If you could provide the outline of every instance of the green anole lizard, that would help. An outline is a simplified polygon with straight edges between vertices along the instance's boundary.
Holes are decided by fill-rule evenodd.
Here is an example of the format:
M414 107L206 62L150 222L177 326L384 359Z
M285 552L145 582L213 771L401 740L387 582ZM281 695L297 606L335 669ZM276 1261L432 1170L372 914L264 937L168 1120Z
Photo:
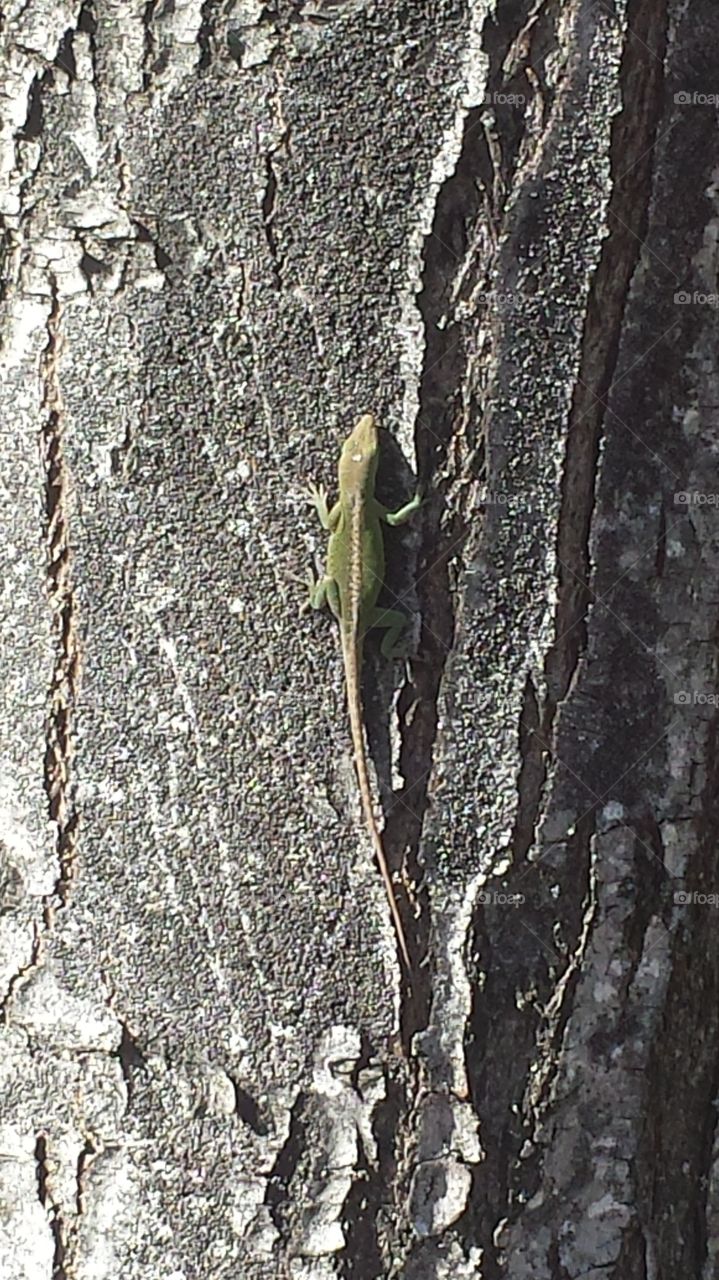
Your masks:
M405 522L418 508L422 502L421 493L393 514L378 502L374 493L378 459L378 435L374 417L369 413L362 416L342 447L339 463L339 498L329 511L325 491L311 484L309 492L323 527L330 532L325 575L310 584L310 604L318 610L327 602L339 623L353 752L364 816L384 882L401 952L408 971L412 972L409 953L382 842L375 818L367 766L360 685L364 635L373 627L386 628L380 650L385 657L395 657L395 645L407 619L398 610L377 608L377 599L384 580L384 550L381 522L394 526Z

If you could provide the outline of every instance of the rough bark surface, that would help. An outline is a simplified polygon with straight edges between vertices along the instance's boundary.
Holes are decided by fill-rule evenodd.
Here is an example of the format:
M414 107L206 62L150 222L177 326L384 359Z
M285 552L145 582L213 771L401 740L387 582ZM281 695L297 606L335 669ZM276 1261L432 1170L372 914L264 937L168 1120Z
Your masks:
M0 22L2 709L0 751L0 1280L380 1280L641 1280L716 1276L719 901L717 319L719 11L711 0L380 3L376 0L7 0ZM386 428L382 480L390 504L410 495L416 471L429 496L415 528L391 534L389 589L417 620L407 668L369 656L364 700L388 849L416 965L411 990L403 979L381 882L360 823L335 637L324 620L301 618L297 575L323 544L301 489L312 478L331 485L339 443L358 413L372 409Z

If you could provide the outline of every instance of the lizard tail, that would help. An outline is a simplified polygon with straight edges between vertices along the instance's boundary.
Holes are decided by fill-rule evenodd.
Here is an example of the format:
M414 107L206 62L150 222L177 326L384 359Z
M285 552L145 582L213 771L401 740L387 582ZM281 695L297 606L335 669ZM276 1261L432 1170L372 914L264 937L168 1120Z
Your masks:
M408 973L412 972L409 952L380 833L377 827L369 780L364 734L359 673L361 667L359 645L343 638L342 648L345 671L348 707L355 764L364 815L386 891L399 945Z

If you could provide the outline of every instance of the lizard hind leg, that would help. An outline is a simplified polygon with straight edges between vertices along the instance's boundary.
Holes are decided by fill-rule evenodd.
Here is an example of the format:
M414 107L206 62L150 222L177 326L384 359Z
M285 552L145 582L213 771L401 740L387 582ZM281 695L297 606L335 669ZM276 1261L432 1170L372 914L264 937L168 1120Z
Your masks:
M334 578L326 574L315 580L310 569L308 570L309 602L311 607L318 610L328 605L335 616L340 617L340 603L338 586Z
M391 659L403 656L402 648L399 642L407 627L408 619L404 614L397 610L387 608L375 607L371 612L367 621L367 630L374 628L385 628L385 633L381 642L381 652L383 657Z

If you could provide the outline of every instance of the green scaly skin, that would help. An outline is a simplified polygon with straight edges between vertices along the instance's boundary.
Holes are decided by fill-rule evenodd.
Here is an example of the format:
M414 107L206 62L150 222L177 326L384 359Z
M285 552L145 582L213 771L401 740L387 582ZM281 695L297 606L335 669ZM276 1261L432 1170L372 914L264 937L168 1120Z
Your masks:
M394 514L378 503L374 493L378 459L378 435L374 416L366 414L362 416L342 447L339 464L339 499L329 511L324 490L310 485L310 498L330 536L324 577L310 585L310 604L316 609L327 603L339 622L346 683L346 693L356 769L364 816L384 882L401 952L408 972L412 972L409 953L379 830L376 823L367 767L360 686L364 635L373 627L385 628L381 649L384 657L395 657L397 642L407 619L397 610L377 608L377 600L384 578L384 549L381 523L396 526L407 520L421 505L420 493Z

